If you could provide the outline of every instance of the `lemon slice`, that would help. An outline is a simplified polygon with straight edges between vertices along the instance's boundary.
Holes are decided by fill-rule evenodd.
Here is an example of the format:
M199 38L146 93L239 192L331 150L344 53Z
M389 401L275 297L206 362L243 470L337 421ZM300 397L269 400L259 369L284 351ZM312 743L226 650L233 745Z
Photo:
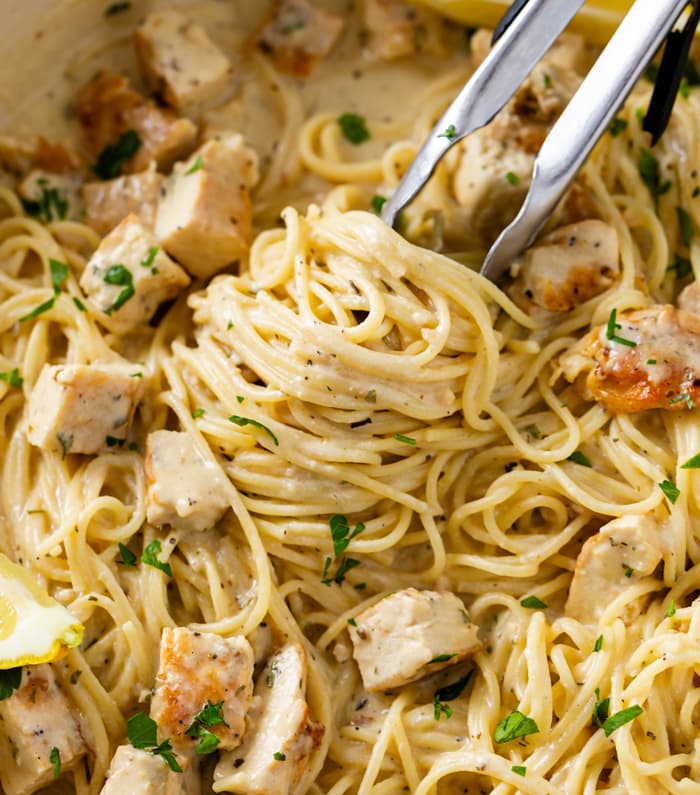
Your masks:
M68 610L51 597L34 579L29 571L11 561L0 552L0 670L55 660L70 648L78 645L82 640L84 628Z

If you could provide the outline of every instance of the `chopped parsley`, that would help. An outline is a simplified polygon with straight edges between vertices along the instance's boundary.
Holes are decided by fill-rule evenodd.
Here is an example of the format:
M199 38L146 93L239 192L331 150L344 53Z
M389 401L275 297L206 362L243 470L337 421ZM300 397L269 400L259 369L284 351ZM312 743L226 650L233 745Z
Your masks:
M185 732L185 734L196 739L195 751L200 755L210 754L216 749L220 742L219 737L209 729L217 725L229 726L223 716L223 700L213 704L209 699L207 705L195 716L191 725Z
M129 567L134 567L137 561L137 557L127 546L120 542L118 543L118 547L121 559L117 562Z
M236 398L237 402L240 404L244 402L245 401L245 397L241 395L237 395Z
M519 185L520 181L520 177L512 171L506 173L505 177L507 181L511 186L515 186Z
M616 730L625 724L630 722L642 714L644 710L638 705L632 705L606 718L602 727L607 738Z
M520 605L525 608L532 609L547 609L547 604L541 600L537 596L531 595L524 598L520 601Z
M689 459L683 464L679 467L682 469L700 469L700 453L699 453Z
M104 180L109 180L120 176L125 165L141 148L141 139L137 132L133 129L125 132L115 144L107 146L100 154L93 168L98 177Z
M671 504L675 504L677 500L680 495L680 491L672 481L666 479L658 484L664 494L667 498Z
M19 368L14 368L9 372L0 372L0 381L4 381L10 386L18 389L22 387L23 383L23 379L20 375Z
M346 140L354 145L359 145L370 139L371 135L367 127L365 118L355 113L345 113L337 118L337 122Z
M156 539L145 547L141 559L144 564L151 566L165 573L168 577L172 577L172 570L169 563L160 561L158 557L162 550L162 546L160 540Z
M69 453L73 444L74 438L73 434L65 434L59 431L56 435L56 437L61 447L62 453L62 460L65 460L66 455Z
M690 395L686 394L681 394L669 400L669 405L674 405L681 402L685 402L688 410L693 410L694 406L693 400Z
M681 236L684 245L689 248L691 244L694 233L694 226L693 221L688 212L681 207L677 207L675 208L678 219Z
M140 262L140 266L144 268L150 268L152 265L156 256L157 256L159 250L159 246L152 246L149 250L145 258Z
M53 769L53 775L54 779L58 779L60 775L61 771L61 762L60 751L57 747L53 746L50 750L49 757L49 761L52 765Z
M364 523L357 523L351 533L346 516L337 514L330 516L329 523L334 550L334 555L337 557L343 554L352 540L366 529Z
M187 176L195 173L203 168L203 160L201 154L196 157L196 158L192 165L184 173L184 175Z
M144 713L138 712L127 720L127 736L132 746L138 749L147 751L162 758L173 772L182 772L182 769L178 763L169 738L160 743L157 742L157 723Z
M434 720L439 721L443 713L447 719L451 718L453 713L451 709L448 704L441 702L437 694L434 695L433 702L433 708Z
M612 341L629 347L636 347L637 343L632 340L628 340L617 335L616 332L622 326L616 322L617 310L613 308L608 319L606 331L606 338Z
M384 205L387 200L384 196L377 194L372 197L370 202L370 206L374 213L378 215L382 212Z
M452 659L458 655L455 653L442 653L433 658L429 660L427 664L433 664L446 662Z
M674 262L667 266L667 272L675 270L678 278L682 279L688 276L692 271L692 264L688 259L676 254L674 257Z
M279 751L278 751L273 754L274 759L277 761L285 761L287 756L283 753Z
M0 670L0 701L4 700L10 697L14 691L20 687L22 676L22 666L13 668Z
M105 314L110 315L117 311L133 296L135 292L133 284L133 274L122 264L116 264L108 268L104 276L104 282L111 285L123 287L113 304L104 310Z
M518 710L514 710L497 725L494 734L494 739L495 743L500 744L533 734L539 733L539 729L535 721Z
M416 439L402 434L397 433L393 437L395 440L406 444L416 446Z
M542 434L540 428L535 424L530 424L523 430L534 439L540 439Z
M199 418L205 414L205 409L203 408L198 408L194 410L193 410L191 414L192 418L195 419Z
M357 627L357 623L355 618L353 617L351 617L347 619L347 623L351 626L353 627Z
M27 314L19 318L19 322L24 322L33 319L42 314L52 309L55 301L55 296L52 296L50 299L44 302Z
M612 122L610 128L609 126L609 131L612 137L618 137L623 131L627 129L628 123L626 120L619 117L616 117Z
M442 133L438 134L438 138L444 137L450 141L454 140L456 136L456 129L454 124L450 124Z
M106 445L109 447L122 447L127 439L110 436L112 435L107 435L105 438Z
M544 86L549 89L553 86L551 77L548 73L544 73L543 78L543 82Z
M581 450L577 450L568 457L567 460L588 468L592 468L592 463L585 455Z
M609 710L610 698L601 699L599 687L595 689L596 700L592 715L592 725L599 728L602 728L609 715Z
M657 364L657 360L653 358L649 358L651 359L647 359L646 364L649 365L655 365Z
M271 438L276 446L279 446L279 441L276 435L272 431L272 430L263 424L256 420L236 415L231 415L228 420L240 427L244 427L250 425L259 429L267 433Z
M82 674L82 670L80 669L76 669L71 673L70 680L69 680L72 685L76 685Z
M472 669L463 677L450 684L444 686L436 690L434 695L437 700L441 702L448 702L456 699L461 695L472 678L474 674L474 669Z
M59 295L61 287L68 277L70 270L68 265L49 257L49 264L52 283L55 295Z
M512 772L516 773L516 774L524 777L526 775L527 769L525 766L519 765L515 765L511 767Z
M84 312L86 311L86 308L82 301L77 297L73 296L72 298L73 302L79 311Z
M69 207L69 202L56 187L50 187L50 183L47 179L43 178L36 181L40 189L40 194L38 199L23 199L22 204L25 211L30 217L38 218L46 223L50 223L54 220L64 220L67 215Z
M322 578L321 582L326 585L330 585L334 583L339 585L343 583L346 575L350 570L360 565L360 561L352 558L342 558L334 576L329 576L329 571L332 561L331 557L326 557L322 574Z
M673 617L676 613L675 599L671 598L669 606L664 615L664 617L669 618Z
M661 175L659 161L651 152L644 148L640 150L638 165L638 172L643 182L648 189L657 208L659 197L666 193L671 187L671 180L661 180Z
M625 564L623 564L624 573L625 577L630 578L631 578L634 572L634 569L629 566Z
M598 652L603 648L603 644L604 640L603 635L599 635L596 640L593 649L593 651L597 653Z

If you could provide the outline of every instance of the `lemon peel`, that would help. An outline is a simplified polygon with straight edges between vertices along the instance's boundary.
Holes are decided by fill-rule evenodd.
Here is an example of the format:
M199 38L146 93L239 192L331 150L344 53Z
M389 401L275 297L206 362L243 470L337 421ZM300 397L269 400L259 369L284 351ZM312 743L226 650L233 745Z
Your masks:
M55 660L82 642L84 627L66 608L50 596L47 591L38 584L30 572L0 553L0 669L7 669L29 664L36 664Z

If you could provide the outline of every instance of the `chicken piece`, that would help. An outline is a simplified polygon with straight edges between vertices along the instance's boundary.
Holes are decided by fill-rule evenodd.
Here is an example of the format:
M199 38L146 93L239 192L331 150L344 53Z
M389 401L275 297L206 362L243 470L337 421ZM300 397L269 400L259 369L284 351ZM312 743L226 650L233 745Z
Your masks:
M299 786L313 749L319 747L325 727L310 719L308 706L305 699L307 664L304 649L296 643L285 646L271 658L256 683L254 704L249 714L249 729L243 744L234 752L223 755L214 773L215 789L248 795L298 795L301 791Z
M91 154L98 157L109 147L116 147L126 134L133 130L141 141L134 154L123 159L114 157L109 165L110 177L117 177L121 172L132 173L146 170L153 160L161 170L168 170L176 160L186 157L196 145L197 128L189 119L177 117L172 111L157 107L154 102L145 98L129 87L126 77L102 72L85 85L77 97L76 111L86 147Z
M10 697L0 702L0 781L4 795L27 795L54 782L54 763L52 757L52 748L57 750L61 773L73 769L89 750L82 735L77 715L61 689L49 664L23 667L21 685Z
M651 515L628 515L617 518L600 528L599 532L585 542L578 556L565 610L567 615L585 624L595 624L608 606L631 585L651 576L662 558L661 528ZM644 607L643 601L638 599L626 606L623 618L628 624L640 615Z
M80 190L82 181L79 176L61 175L38 169L34 169L24 177L17 187L17 193L23 200L24 208L28 215L38 218L48 223L60 220L80 221L84 213Z
M333 48L345 24L342 18L323 9L315 7L305 0L280 0L269 19L260 32L257 42L259 49L270 56L278 69L299 78L307 77L312 71L319 60L326 57Z
M125 334L145 326L163 301L173 298L190 283L190 279L182 268L171 260L158 244L154 236L135 215L130 214L109 234L104 238L86 266L80 280L80 285L86 295L91 306L98 312L100 321L111 331L118 334Z
M154 229L156 208L160 191L164 178L153 169L136 174L122 176L112 180L85 183L82 187L82 195L86 210L85 222L102 235L106 235L131 213L135 214L147 229Z
M32 142L7 136L0 136L0 176L7 175L13 182L26 176L31 170L36 169L48 172L52 175L63 175L70 174L77 175L82 172L83 165L80 159L63 145L49 142L43 136L39 136Z
M391 594L356 616L356 626L348 627L353 646L353 655L358 664L365 689L372 691L398 687L412 682L457 663L474 654L482 646L477 636L478 627L471 623L462 601L455 595L448 592L425 591L410 588Z
M167 183L157 211L155 233L165 249L196 277L207 279L224 267L235 263L247 253L252 241L252 214L249 190L258 182L257 155L245 145L241 135L230 135L206 143L195 152L188 161L177 165Z
M581 79L578 73L560 68L545 58L533 71L506 106L490 124L465 139L461 144L461 156L453 180L453 190L458 203L469 211L467 234L474 243L487 246L493 242L505 225L512 220L523 201L529 187L535 157L550 129L579 86Z
M245 731L245 717L252 699L254 655L251 646L244 637L224 638L215 634L195 632L185 628L163 628L160 647L160 663L151 705L151 718L156 721L163 737L170 737L175 748L191 750L195 740L185 733L193 724L196 716L210 703L214 705L222 703L222 714L225 722L206 727L209 731L217 735L220 741L219 748L223 750L237 748Z
M224 93L229 83L233 68L229 60L211 40L203 28L175 9L163 9L149 14L144 23L136 29L134 36L136 53L149 88L179 112L185 108L200 105Z
M693 281L682 290L676 301L678 308L686 312L690 312L700 316L700 283Z
M149 434L147 438L145 467L147 484L147 520L158 527L167 524L177 528L198 532L214 527L230 504L226 496L226 482L218 469L199 453L192 443L188 433L175 431L159 430Z
M29 397L27 413L27 437L31 444L50 451L61 452L63 457L70 453L96 454L120 448L124 444L135 409L145 392L146 384L139 367L126 363L44 365Z
M619 274L619 244L615 229L610 225L598 220L588 220L562 227L545 236L525 252L516 263L518 270L517 278L508 291L510 296L523 308L528 309L533 306L553 312L565 312L603 292L611 286Z
M112 759L105 783L101 791L101 795L200 795L201 790L197 759L184 759L178 756L178 762L183 769L182 773L171 771L162 757L143 750L137 749L130 745L118 746Z
M607 324L591 331L562 356L560 361L565 378L571 382L578 381L585 399L595 400L611 413L630 413L653 409L676 411L692 410L700 399L700 317L669 305L659 305L618 315L612 312Z
M400 0L366 0L364 10L364 24L370 37L369 41L372 53L379 58L390 60L413 54L420 53L442 56L447 52L443 36L443 22L440 16L429 9L420 8Z

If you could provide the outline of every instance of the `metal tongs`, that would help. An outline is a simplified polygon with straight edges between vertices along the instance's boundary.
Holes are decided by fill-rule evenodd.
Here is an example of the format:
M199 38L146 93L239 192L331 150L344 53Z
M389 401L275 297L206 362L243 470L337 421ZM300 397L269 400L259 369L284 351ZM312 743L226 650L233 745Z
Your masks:
M691 43L700 18L700 0L637 0L548 135L535 161L531 185L520 212L489 249L480 273L493 281L500 279L517 256L533 241L590 153L666 38L667 42L644 126L655 144L667 126L688 59ZM434 171L440 159L458 141L492 121L583 5L584 0L515 0L495 30L492 49L436 125L381 213L382 220L393 227L401 210L417 195Z

